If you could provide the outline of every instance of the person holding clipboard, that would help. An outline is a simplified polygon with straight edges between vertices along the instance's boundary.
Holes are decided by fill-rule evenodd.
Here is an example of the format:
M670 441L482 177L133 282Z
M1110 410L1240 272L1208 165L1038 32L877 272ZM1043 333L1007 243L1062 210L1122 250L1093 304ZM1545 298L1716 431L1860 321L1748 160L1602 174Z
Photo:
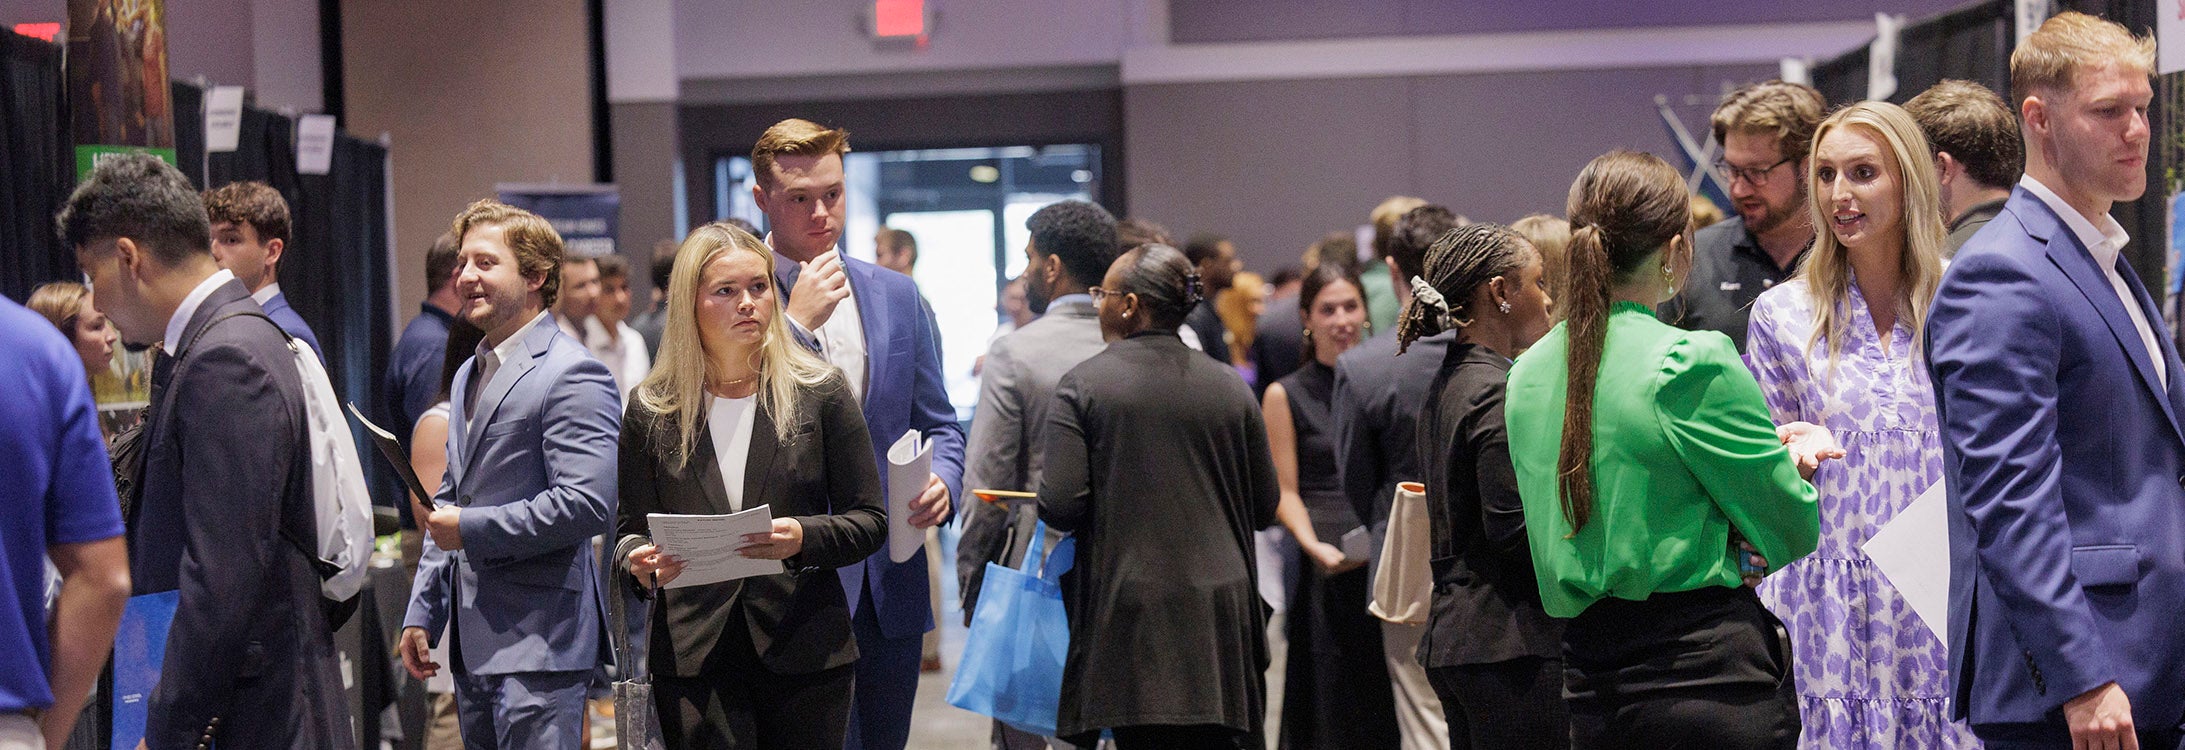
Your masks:
M878 469L870 458L872 441L860 409L841 372L795 342L780 311L773 254L759 239L724 222L692 231L676 255L658 364L631 398L623 419L618 534L645 537L620 563L657 601L649 636L655 700L667 746L679 748L842 748L848 731L857 648L844 589L834 569L862 561L880 549L888 533ZM716 515L769 506L772 531L746 537L741 555L785 562L784 573L672 588L685 563L650 543L649 513Z

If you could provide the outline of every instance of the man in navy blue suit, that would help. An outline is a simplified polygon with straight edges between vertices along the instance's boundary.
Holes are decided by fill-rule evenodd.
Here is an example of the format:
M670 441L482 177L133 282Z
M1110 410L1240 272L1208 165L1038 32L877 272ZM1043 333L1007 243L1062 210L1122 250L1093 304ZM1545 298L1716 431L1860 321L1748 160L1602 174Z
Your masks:
M874 457L885 476L887 447L912 428L935 443L931 475L922 495L910 503L909 523L927 529L947 520L960 490L964 439L942 381L940 342L933 315L910 278L844 255L835 248L844 226L843 154L848 151L847 132L792 118L768 128L752 152L755 202L769 219L768 243L784 260L787 315L798 337L844 371L854 394L859 397L874 443ZM840 569L859 652L847 747L851 750L901 750L907 743L920 663L922 635L933 627L925 551L896 564L884 549L863 562Z
M216 745L225 748L334 748L355 746L331 632L325 615L315 554L300 542L316 538L304 386L287 342L234 275L214 264L205 209L184 175L153 155L127 154L104 159L76 191L57 221L99 303L126 343L164 343L151 375L151 403L144 418L137 499L127 517L128 560L135 594L178 592L157 686L147 701L144 743L155 750Z
M281 329L310 346L323 362L325 353L312 330L289 304L279 286L277 268L289 245L291 225L289 209L282 195L264 182L249 181L231 183L205 193L202 199L211 224L213 257L221 268L227 269L250 290L252 298Z
M1949 656L1953 717L1965 719L1989 748L2177 748L2185 718L2185 477L2185 373L2152 299L2120 252L2128 238L2109 212L2115 202L2136 200L2146 188L2154 43L2109 22L2069 11L2048 20L2012 54L2012 76L2026 144L2026 172L1999 215L1965 244L1940 283L1926 330L1928 362L1938 396L1950 507Z

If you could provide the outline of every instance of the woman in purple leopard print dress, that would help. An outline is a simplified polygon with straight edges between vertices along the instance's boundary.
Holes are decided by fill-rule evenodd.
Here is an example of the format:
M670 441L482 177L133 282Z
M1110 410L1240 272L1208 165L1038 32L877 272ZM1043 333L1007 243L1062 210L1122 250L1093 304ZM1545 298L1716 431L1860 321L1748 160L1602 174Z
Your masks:
M1807 176L1813 222L1821 230L1799 277L1760 295L1751 316L1746 361L1760 382L1776 422L1808 421L1827 427L1846 452L1846 459L1821 467L1812 480L1819 491L1821 534L1818 551L1767 578L1760 586L1761 599L1790 629L1803 728L1800 747L1837 749L1968 748L1980 746L1965 726L1948 719L1945 647L1859 547L1943 475L1934 397L1921 356L1919 333L1941 272L1940 251L1945 239L1932 158L1914 121L1894 104L1862 102L1833 115L1818 128Z

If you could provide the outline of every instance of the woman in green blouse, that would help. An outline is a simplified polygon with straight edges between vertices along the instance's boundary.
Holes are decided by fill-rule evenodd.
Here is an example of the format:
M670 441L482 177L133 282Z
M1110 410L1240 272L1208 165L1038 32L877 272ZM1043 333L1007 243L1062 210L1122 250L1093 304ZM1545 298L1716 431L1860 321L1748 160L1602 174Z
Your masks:
M1825 431L1811 425L1773 426L1761 392L1728 338L1716 332L1687 332L1659 322L1651 309L1675 293L1679 268L1689 267L1688 200L1681 174L1653 155L1618 151L1597 158L1583 170L1569 193L1569 271L1558 294L1568 317L1515 362L1509 381L1505 420L1535 567L1546 613L1569 620L1563 641L1574 748L1639 747L1790 748L1799 730L1786 646L1775 622L1743 582L1735 539L1747 540L1775 568L1814 550L1819 526L1814 491L1805 478L1818 460L1838 455Z

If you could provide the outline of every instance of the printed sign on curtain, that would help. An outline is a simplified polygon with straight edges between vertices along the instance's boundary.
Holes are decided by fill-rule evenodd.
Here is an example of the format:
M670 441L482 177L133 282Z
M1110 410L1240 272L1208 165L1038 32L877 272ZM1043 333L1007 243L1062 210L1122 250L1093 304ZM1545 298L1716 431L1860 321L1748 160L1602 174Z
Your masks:
M614 252L619 210L619 188L611 184L553 185L503 184L495 186L501 201L537 214L546 219L562 237L567 251L574 256L595 257Z
M68 0L67 74L71 125L78 177L89 172L103 153L151 151L170 163L175 161L174 124L165 36L164 0Z

